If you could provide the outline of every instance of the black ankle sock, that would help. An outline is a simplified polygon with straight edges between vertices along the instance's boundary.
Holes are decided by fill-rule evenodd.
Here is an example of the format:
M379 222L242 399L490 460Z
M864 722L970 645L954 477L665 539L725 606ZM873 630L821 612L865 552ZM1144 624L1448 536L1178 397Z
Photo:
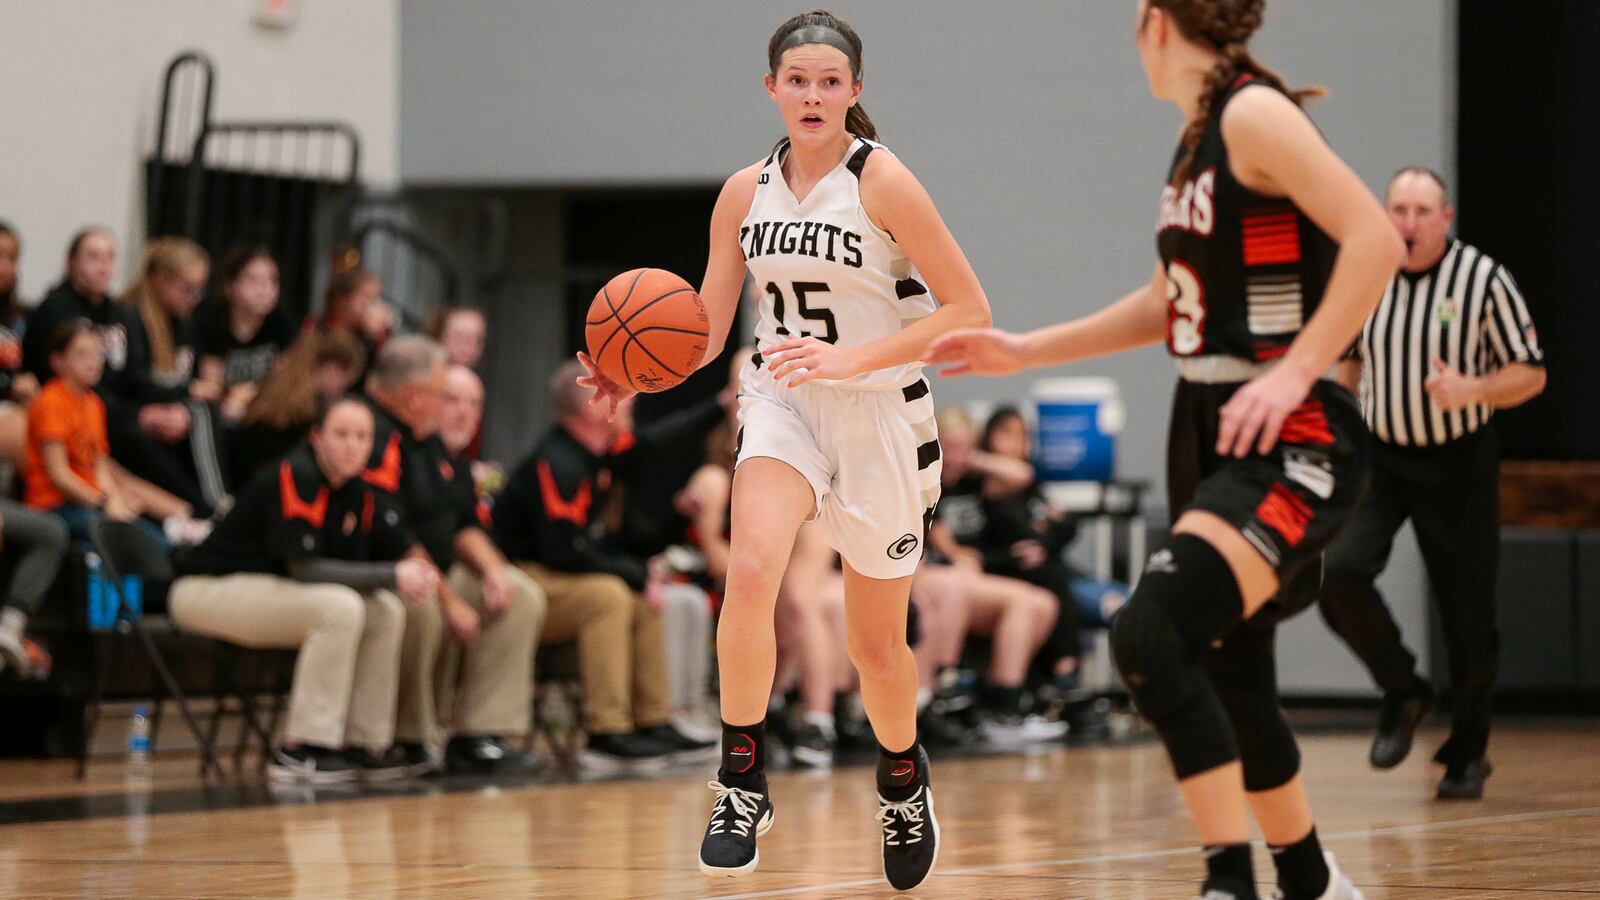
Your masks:
M760 780L764 774L766 758L766 719L750 725L736 726L723 721L722 726L722 754L718 777L724 785L745 787Z
M1278 876L1278 887L1289 897L1319 897L1326 890L1331 875L1322 851L1315 827L1305 837L1295 843L1286 846L1270 848Z
M1247 842L1237 844L1210 845L1205 848L1206 862L1209 877L1229 880L1242 885L1254 886L1254 872L1250 846Z
M876 780L879 793L887 800L902 801L911 797L926 779L925 764L927 760L919 744L915 742L904 751L892 752L879 743L880 754L876 772Z

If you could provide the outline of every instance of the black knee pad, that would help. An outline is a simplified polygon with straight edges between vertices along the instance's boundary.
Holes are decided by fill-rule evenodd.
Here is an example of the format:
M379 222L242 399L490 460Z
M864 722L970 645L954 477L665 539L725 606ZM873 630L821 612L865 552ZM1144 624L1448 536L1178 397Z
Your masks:
M1231 629L1242 619L1243 601L1236 580L1226 560L1210 544L1193 535L1171 535L1147 561L1143 575L1127 604L1116 614L1111 627L1111 647L1131 689L1137 679L1142 685L1151 680L1138 671L1146 663L1161 665L1181 655L1190 662L1198 658L1198 654Z
M1237 739L1246 790L1256 792L1274 789L1290 781L1299 771L1301 757L1293 733L1285 719L1278 701L1273 650L1274 631L1247 626L1235 630L1222 645L1208 653L1205 667Z
M1113 618L1110 641L1119 670L1142 714L1153 723L1163 739L1180 780L1237 759L1238 749L1226 713L1199 663L1200 655L1215 639L1237 625L1242 615L1242 599L1228 563L1208 543L1190 535L1176 535L1151 557L1144 574L1130 601Z

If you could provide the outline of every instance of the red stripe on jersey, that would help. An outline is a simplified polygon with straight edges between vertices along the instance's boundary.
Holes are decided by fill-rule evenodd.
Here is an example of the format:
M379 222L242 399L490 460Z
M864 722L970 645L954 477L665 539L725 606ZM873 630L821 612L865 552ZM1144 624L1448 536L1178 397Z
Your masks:
M1246 266L1258 266L1297 263L1301 258L1299 227L1296 213L1273 213L1245 216L1243 224L1243 250Z
M326 486L320 487L314 500L308 504L298 495L290 462L285 459L280 465L280 501L282 517L285 521L296 518L302 519L316 528L321 528L324 522L329 500L329 493Z
M1276 359L1285 356L1289 349L1288 345L1280 345L1278 346L1266 346L1258 347L1255 352L1255 359L1258 361L1266 361Z
M391 435L378 466L367 470L363 474L363 480L372 485L390 493L398 493L400 485L401 461L400 434L396 432Z
M563 498L548 462L540 461L537 468L542 500L546 516L551 519L559 519L569 521L581 528L589 526L589 511L592 500L591 485L587 478L581 482L573 499L569 501Z
M1304 539L1306 528L1312 516L1311 508L1281 484L1275 483L1271 487L1266 497L1257 508L1256 516L1260 521L1278 532L1290 547L1296 546Z
M1308 400L1295 409L1284 421L1280 434L1280 440L1286 443L1303 444L1330 445L1334 442L1323 405L1317 400Z
M374 515L375 502L374 495L370 493L364 493L363 500L363 509L361 519L361 526L363 533L371 534Z

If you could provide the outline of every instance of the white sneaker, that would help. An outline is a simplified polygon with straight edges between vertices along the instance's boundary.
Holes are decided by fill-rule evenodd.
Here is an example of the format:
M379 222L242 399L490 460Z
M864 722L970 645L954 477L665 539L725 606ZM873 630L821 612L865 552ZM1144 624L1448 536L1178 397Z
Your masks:
M1049 720L1037 715L1029 715L1019 720L997 719L989 719L983 722L981 729L984 735L992 742L999 744L1013 744L1043 742L1059 739L1066 734L1068 727L1066 722Z

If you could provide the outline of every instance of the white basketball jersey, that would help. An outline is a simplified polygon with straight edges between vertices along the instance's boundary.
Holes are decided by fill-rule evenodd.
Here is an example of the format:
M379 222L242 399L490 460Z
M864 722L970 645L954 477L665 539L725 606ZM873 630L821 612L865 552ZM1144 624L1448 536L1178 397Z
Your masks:
M880 144L856 137L837 166L823 177L802 201L795 200L780 167L790 148L786 140L775 150L760 173L754 199L740 229L740 243L761 298L755 336L760 350L794 336L810 336L843 346L857 346L888 336L931 313L936 304L895 239L871 221L862 207L859 178L870 152L890 152ZM920 377L920 364L913 363L865 373L846 380L816 382L856 388L899 388Z

